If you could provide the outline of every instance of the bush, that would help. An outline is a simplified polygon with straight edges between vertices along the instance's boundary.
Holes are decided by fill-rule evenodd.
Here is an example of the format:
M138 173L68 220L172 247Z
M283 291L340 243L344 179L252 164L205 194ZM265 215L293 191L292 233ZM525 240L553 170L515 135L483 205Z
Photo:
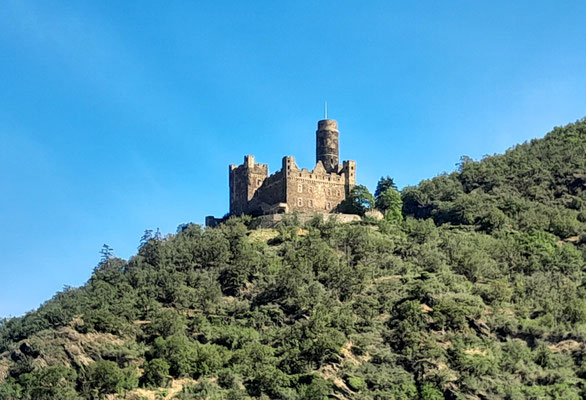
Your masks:
M138 386L138 379L136 371L133 367L122 369L114 362L110 361L96 361L88 366L87 373L84 383L85 391L91 397L103 397L108 394L124 394L126 390L131 390Z
M421 400L444 400L444 397L441 391L432 385L430 384L424 384L421 389L421 394L420 392Z
M164 360L157 358L150 360L144 364L144 372L140 379L142 386L151 387L163 387L167 385L169 380L169 364Z
M365 389L366 387L366 383L363 378L357 377L348 377L347 379L347 383L350 388L355 391L360 391Z
M73 369L61 366L54 366L41 369L28 374L21 375L19 379L23 388L22 393L22 397L38 400L62 399L65 400L75 400L80 398L75 389L75 385L77 374Z

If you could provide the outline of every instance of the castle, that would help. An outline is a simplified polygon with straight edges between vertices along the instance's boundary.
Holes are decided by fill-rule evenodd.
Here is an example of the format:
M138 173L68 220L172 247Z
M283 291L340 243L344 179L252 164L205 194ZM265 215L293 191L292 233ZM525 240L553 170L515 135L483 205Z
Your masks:
M298 168L293 156L283 157L282 169L269 176L267 164L256 163L253 155L245 155L243 165L229 165L230 215L258 215L288 213L297 211L307 213L331 213L349 194L356 181L356 161L339 162L339 134L337 121L329 119L318 121L318 128L316 132L316 165L312 171Z

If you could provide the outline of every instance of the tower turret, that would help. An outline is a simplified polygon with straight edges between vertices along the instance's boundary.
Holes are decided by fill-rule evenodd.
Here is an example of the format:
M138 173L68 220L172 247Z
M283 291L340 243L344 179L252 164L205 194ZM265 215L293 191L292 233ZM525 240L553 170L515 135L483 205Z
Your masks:
M327 172L337 171L339 162L339 134L337 121L328 119L318 121L318 128L316 132L316 163L321 160Z

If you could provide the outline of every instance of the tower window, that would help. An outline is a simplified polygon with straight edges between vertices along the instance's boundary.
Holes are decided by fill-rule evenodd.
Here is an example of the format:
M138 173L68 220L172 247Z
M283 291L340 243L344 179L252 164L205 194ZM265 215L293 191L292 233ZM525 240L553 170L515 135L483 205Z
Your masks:
M303 191L303 184L298 184L298 188L297 189L299 193L302 193Z
M340 190L337 190L337 194L336 194L339 198L341 195L341 194Z
M313 200L309 199L311 200L308 200L308 206L311 208L313 208Z
M303 200L300 198L298 198L298 206L301 207L303 206Z
M262 181L259 177L257 180L257 187L260 187L262 183Z
M331 210L331 202L327 202L326 208L329 210L330 208Z

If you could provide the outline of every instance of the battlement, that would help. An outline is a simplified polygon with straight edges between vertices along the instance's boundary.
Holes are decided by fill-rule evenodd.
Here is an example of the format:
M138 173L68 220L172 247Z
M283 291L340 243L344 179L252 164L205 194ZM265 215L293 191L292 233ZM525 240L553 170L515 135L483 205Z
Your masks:
M241 167L246 168L250 170L266 170L268 174L268 164L258 163L255 162L255 159L253 155L245 155L244 158L244 163L240 165L232 165L234 164L229 165L230 172L231 171Z
M355 184L356 165L355 161L345 161L340 165L338 161L339 144L338 139L338 123L334 120L320 120L316 133L316 164L313 170L298 167L293 156L287 156L282 158L282 169L269 176L268 164L256 163L253 155L245 155L243 165L229 165L230 199L230 215L248 214L257 215L296 211L309 212L332 212L348 195L351 189Z
M344 173L343 166L339 165L336 169L331 172L326 171L321 161L318 161L313 170L310 170L306 168L299 168L296 164L293 156L283 157L284 168L286 165L288 176L294 176L297 178L327 182L342 182L344 179Z

